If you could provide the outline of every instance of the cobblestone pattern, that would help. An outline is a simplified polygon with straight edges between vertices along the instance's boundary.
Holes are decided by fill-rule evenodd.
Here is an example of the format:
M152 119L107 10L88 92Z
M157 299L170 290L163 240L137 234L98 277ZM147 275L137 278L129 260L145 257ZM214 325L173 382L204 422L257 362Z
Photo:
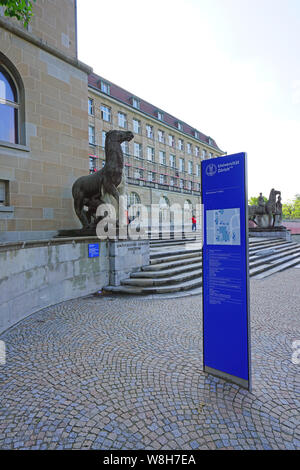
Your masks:
M1 390L0 395L0 449L145 449L149 450L226 449L300 449L299 399L300 383L299 376L300 366L292 363L292 342L300 338L299 325L299 270L292 269L262 281L251 280L253 384L252 393L202 372L201 296L187 298L151 301L132 298L102 298L90 297L66 302L40 311L0 336L7 346L7 364L0 367Z

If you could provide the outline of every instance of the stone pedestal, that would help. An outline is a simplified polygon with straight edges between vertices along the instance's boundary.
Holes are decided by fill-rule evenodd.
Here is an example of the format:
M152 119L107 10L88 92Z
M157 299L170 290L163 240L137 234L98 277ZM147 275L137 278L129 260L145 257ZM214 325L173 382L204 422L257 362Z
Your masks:
M119 286L122 280L128 278L131 272L135 271L143 266L149 265L150 259L150 255L149 240L135 240L137 241L129 240L109 240L109 255L110 277L110 286Z
M249 236L253 237L274 238L281 238L287 241L291 241L291 232L284 227L264 228L254 227L256 228L249 227L248 232L249 230Z

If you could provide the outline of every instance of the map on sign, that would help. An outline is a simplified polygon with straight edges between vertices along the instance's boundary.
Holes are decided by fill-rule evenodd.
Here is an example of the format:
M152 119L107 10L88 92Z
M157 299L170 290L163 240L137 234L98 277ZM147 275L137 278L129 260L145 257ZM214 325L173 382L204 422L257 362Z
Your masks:
M229 209L206 210L206 214L207 244L212 245L240 245L240 208L231 208Z

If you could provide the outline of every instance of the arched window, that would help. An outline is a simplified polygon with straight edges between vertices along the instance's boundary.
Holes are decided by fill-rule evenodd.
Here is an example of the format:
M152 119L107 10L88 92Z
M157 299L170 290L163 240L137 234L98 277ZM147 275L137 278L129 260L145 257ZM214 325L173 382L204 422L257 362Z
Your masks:
M6 69L0 64L0 140L15 144L19 144L19 107L20 109L19 98L17 88L13 79Z
M129 203L130 207L132 205L136 205L141 203L141 201L140 197L137 193L133 192L131 192L129 196Z
M170 222L170 203L167 197L162 195L160 198L159 204L160 212L160 224L169 224Z
M170 203L167 197L165 196L161 196L159 203L161 209L168 209L170 205Z
M128 216L130 223L135 217L139 216L140 212L140 208L141 200L139 195L135 192L131 192L129 195L128 202Z
M184 210L192 211L193 208L192 203L191 201L187 199L186 201L185 199L184 206Z

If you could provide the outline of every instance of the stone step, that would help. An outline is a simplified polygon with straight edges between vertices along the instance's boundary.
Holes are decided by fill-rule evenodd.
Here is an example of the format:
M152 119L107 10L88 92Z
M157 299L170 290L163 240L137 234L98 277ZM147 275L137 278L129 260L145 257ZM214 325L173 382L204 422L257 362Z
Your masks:
M294 253L300 253L300 246L296 244L292 244L295 245L290 248L286 248L281 250L274 250L274 253L271 253L263 256L259 256L259 253L251 256L249 258L250 264L253 263L261 261L265 261L275 259L279 259Z
M292 267L297 266L300 261L300 257L293 259L284 263L280 264L277 266L271 268L266 270L259 272L261 273L255 274L253 272L252 276L256 279L262 279L269 276L277 273Z
M149 294L166 293L182 291L193 289L202 285L202 276L185 282L175 284L159 286L144 287L128 286L108 286L104 288L104 291L109 292L119 293L126 294Z
M278 241L261 245L251 246L249 246L249 252L251 252L251 253L259 250L260 249L264 249L274 247L286 246L291 242L287 242L283 240L280 241Z
M290 262L294 265L297 264L298 261L293 264L293 262L299 258L299 252L292 255L288 256L281 259L268 264L265 263L260 265L256 267L254 266L253 268L250 264L249 272L250 270L250 276L253 276L272 269L285 265ZM278 271L282 270L284 269L278 269L280 270Z
M175 239L171 238L161 239L150 239L150 245L158 245L167 243L171 243L171 244L191 242L195 241L198 238L196 237L191 237L183 238L182 237Z
M251 238L250 236L249 241L249 245L256 245L263 244L267 244L271 242L283 241L284 239L279 238L269 239L259 239Z
M162 252L151 254L151 266L158 264L167 264L178 260L182 260L202 257L202 251L197 249L195 250L181 250L174 252ZM282 253L289 253L293 249L299 247L300 249L300 245L296 243L283 243L283 244L273 249L275 250L274 255ZM255 260L259 257L260 260L265 259L258 254L264 250L260 249L256 249L256 251L249 256L249 260ZM175 266L182 264L184 263L179 263ZM154 268L155 270L161 268ZM266 257L268 254L266 252Z
M133 278L150 278L154 276L159 277L171 276L177 274L179 274L183 272L192 271L192 270L202 268L202 262L196 262L198 263L187 264L181 265L177 267L171 268L169 269L155 270L155 272L151 271L140 271L132 273L131 273L130 277Z
M164 263L167 261L171 261L187 259L190 258L200 256L202 255L202 251L198 249L194 249L196 250L186 250L171 252L150 253L150 261L151 265L157 264Z
M140 286L153 286L168 285L180 283L193 279L200 277L202 277L202 268L178 274L166 277L162 277L142 278L132 278L121 281L121 285Z
M199 248L186 250L182 246L178 246L178 249L162 250L156 251L152 248L150 258L150 264L131 274L129 278L122 281L122 285L117 287L112 286L108 286L105 290L112 293L141 295L146 297L153 298L157 297L194 295L201 294L202 276L202 252ZM249 255L249 275L257 279L262 278L296 265L300 263L300 244L288 242L281 239L267 240L261 243L255 242L251 247Z
M162 260L162 262L148 265L149 266L144 266L140 269L143 271L157 271L165 269L171 269L171 268L183 265L187 265L195 263L197 260L200 262L202 258L200 255L197 256L180 258L180 259L173 261L166 260Z

